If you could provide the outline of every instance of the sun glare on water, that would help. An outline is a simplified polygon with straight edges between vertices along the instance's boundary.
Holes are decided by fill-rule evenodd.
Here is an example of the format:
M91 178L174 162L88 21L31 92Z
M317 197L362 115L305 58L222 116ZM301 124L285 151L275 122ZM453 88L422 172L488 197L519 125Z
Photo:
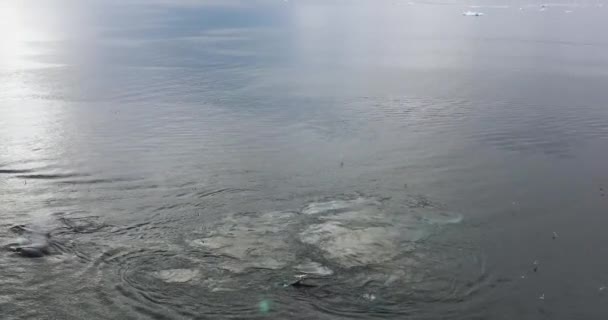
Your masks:
M0 162L17 162L38 157L50 157L44 150L50 150L54 152L57 148L59 133L56 126L57 121L54 111L59 103L51 100L45 100L49 86L44 80L45 69L54 66L37 60L47 53L45 46L56 39L52 37L53 33L44 22L48 11L43 10L32 7L32 3L27 3L30 7L26 6L26 1L9 1L0 1L0 140L2 144L0 148Z
M28 35L24 26L20 9L9 2L0 6L0 68L5 69L16 69L26 67L26 61L24 61L24 57L29 53L25 42Z

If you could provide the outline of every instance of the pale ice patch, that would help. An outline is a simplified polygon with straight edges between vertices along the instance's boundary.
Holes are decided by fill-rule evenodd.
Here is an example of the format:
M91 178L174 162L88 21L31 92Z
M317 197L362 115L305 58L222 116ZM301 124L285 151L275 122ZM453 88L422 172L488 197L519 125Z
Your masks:
M182 283L189 282L198 277L199 273L199 270L191 269L166 269L168 270L163 270L152 273L154 277L168 283Z

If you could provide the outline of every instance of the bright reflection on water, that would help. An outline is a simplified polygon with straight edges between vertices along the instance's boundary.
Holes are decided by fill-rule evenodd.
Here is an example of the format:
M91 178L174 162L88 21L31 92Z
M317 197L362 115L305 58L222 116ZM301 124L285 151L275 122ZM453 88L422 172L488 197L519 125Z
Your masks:
M594 1L553 3L544 8L532 2L447 2L442 4L414 1L196 1L15 1L0 3L0 244L0 307L3 319L154 318L158 319L255 318L300 319L402 318L421 319L605 319L606 221L608 178L605 168L608 146L608 64L605 8ZM462 16L468 10L485 12L483 17Z

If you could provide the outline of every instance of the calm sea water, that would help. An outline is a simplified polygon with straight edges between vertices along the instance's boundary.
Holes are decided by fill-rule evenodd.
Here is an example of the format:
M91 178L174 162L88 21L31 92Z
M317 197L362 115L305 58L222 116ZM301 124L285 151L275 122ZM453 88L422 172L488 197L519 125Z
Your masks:
M608 118L608 8L597 2L566 2L541 8L539 3L495 3L472 7L473 2L435 4L400 1L56 1L6 1L0 4L0 218L0 311L3 319L483 319L605 319L608 315ZM462 16L466 10L482 11L482 17ZM43 257L23 257L31 249Z

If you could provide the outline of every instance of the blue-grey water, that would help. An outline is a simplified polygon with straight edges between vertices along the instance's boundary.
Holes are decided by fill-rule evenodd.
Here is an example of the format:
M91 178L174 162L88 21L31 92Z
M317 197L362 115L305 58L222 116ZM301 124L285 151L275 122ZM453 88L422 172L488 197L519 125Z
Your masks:
M7 0L0 4L0 319L604 319L608 318L608 11L600 1L565 1L541 7L539 1L350 1L276 0L27 1ZM483 16L463 16L467 10L483 12Z

